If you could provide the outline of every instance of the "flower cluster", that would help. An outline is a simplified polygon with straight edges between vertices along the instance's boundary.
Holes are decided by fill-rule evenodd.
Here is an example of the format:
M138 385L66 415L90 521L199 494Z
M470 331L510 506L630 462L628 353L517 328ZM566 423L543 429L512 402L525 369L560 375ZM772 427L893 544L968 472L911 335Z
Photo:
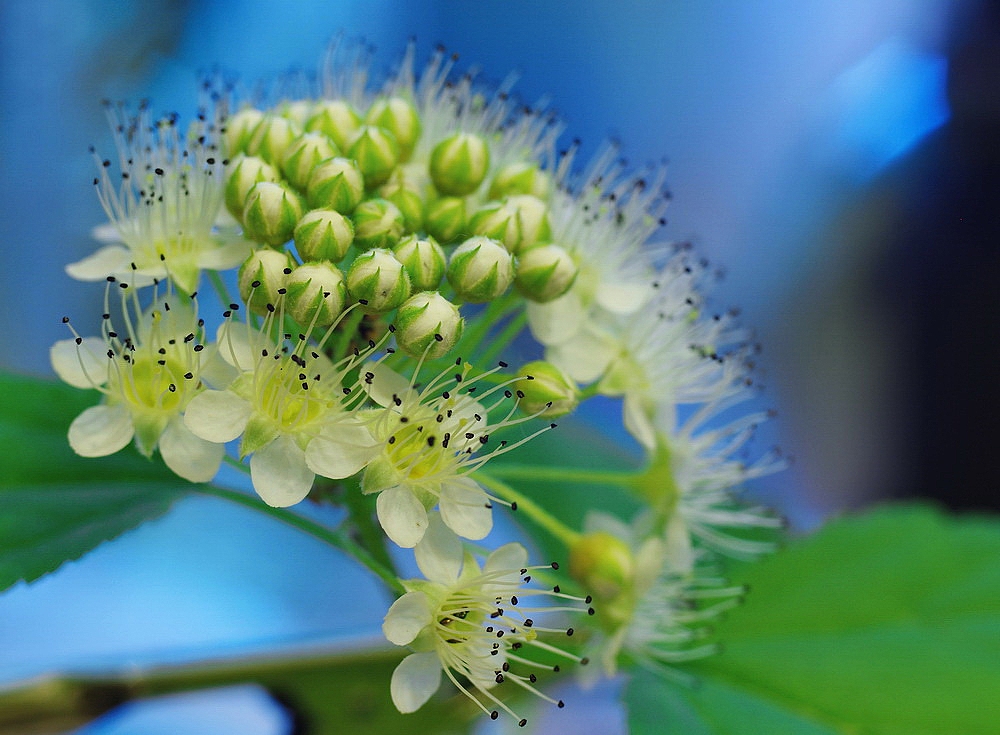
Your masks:
M745 445L766 414L731 411L752 394L751 344L732 314L715 314L707 304L710 270L685 247L652 244L666 207L661 169L635 179L609 148L578 172L575 149L556 155L560 121L515 102L506 91L481 89L470 75L453 78L453 60L439 51L418 75L412 49L381 88L370 87L363 53L342 64L343 48L334 51L312 93L253 103L207 88L205 105L191 125L109 106L118 160L99 159L95 184L110 221L94 232L104 247L66 269L72 278L106 281L100 337L73 336L52 347L52 367L70 385L100 390L103 402L83 412L68 430L71 447L82 456L108 455L132 443L147 457L158 451L169 468L191 483L211 482L223 460L243 469L263 503L281 509L306 500L343 503L362 546L356 556L401 592L382 623L387 640L412 649L393 674L390 695L401 712L414 711L435 694L443 674L492 718L504 711L525 724L503 692L528 693L563 707L543 691L534 670L552 668L552 656L581 664L593 655L608 675L627 663L659 668L712 652L703 623L743 596L711 571L713 553L751 556L770 550L770 543L742 532L779 525L766 511L742 505L736 496L746 481L782 467L775 454L746 462ZM644 502L634 520L580 514L580 528L534 501L547 478L608 484L608 475L578 468L518 465L518 449L595 394L621 399L624 425L644 451L644 467L609 481ZM498 507L525 515L565 547L570 576L540 589L531 582L557 576L558 565L531 566L520 543L483 552ZM498 360L527 326L544 356L514 368ZM385 544L413 550L424 579L398 580ZM203 270L223 308L210 329L198 312ZM558 621L575 614L580 620L577 630Z

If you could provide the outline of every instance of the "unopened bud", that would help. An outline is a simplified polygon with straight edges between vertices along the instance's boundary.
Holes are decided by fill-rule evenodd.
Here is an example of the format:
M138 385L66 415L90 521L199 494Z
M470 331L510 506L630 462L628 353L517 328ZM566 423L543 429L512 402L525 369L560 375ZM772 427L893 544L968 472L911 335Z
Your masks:
M442 197L428 204L424 214L424 228L427 233L442 243L451 243L469 234L467 227L467 209L466 200L461 197Z
M240 154L227 165L226 174L227 176L224 195L226 208L238 221L242 219L245 207L247 195L252 187L257 183L262 181L279 182L281 177L279 171L261 158Z
M404 217L398 208L393 203L381 198L373 198L365 201L357 206L352 216L355 229L355 242L360 249L381 248L391 248L397 243L404 233L405 225Z
M307 183L307 198L310 207L331 209L346 215L351 214L364 197L364 181L361 171L354 162L347 158L337 157L322 161L314 167Z
M277 108L277 112L283 117L292 121L301 129L305 129L306 123L313 114L313 105L311 101L307 100L297 100L293 101L287 101L283 103Z
M282 170L290 183L304 193L313 170L320 161L337 156L339 151L328 137L320 133L303 133L293 141L286 151L282 163Z
M351 297L362 303L362 309L369 313L383 313L399 307L410 295L410 285L409 278L402 264L396 259L391 251L383 248L376 248L360 254L353 262L347 276L347 287Z
M551 238L551 232L546 205L538 198L528 195L518 195L506 199L501 202L491 202L478 209L470 221L470 228L474 234L483 235L501 241L510 252L517 254L533 245Z
M540 169L535 163L523 162L514 162L505 165L499 169L492 179L489 191L489 199L501 199L507 196L521 194L532 195L546 201L551 192L551 180L548 174Z
M602 531L598 531L582 535L570 548L570 575L593 594L599 600L606 601L613 600L631 587L635 568L635 558L630 548L624 541L609 533Z
M265 315L269 312L268 305L274 308L282 296L281 292L285 287L287 275L293 264L284 252L263 248L252 253L238 270L238 286L241 297L251 311L260 315Z
M517 371L520 378L515 384L519 398L519 406L526 414L537 414L546 418L558 417L573 412L579 403L579 395L576 382L562 370L551 363L539 360L524 365Z
M244 227L244 233L249 239L272 246L279 246L291 239L296 225L304 210L300 196L282 184L270 182L259 182L252 187L247 195L242 220Z
M226 149L226 155L233 157L240 153L245 151L253 135L255 129L264 118L264 113L257 109L248 107L240 110L226 120L223 138Z
M402 167L397 167L386 182L378 190L378 195L396 205L403 214L406 232L417 232L423 229L424 203L424 197L420 187L416 184L410 181L404 176Z
M376 100L369 109L365 118L367 123L378 126L392 133L399 146L399 161L404 162L408 160L419 138L421 130L421 122L415 106L409 101L397 96L387 98L383 97Z
M457 306L452 303L435 291L424 291L414 295L399 307L395 321L397 345L407 354L417 357L427 354L428 359L435 359L444 356L460 339L464 326L464 321Z
M575 281L579 271L577 264L565 249L555 244L539 245L521 253L517 267L516 288L529 300L542 303L551 301L566 293Z
M386 129L372 125L362 125L350 140L346 149L347 155L355 161L362 172L366 186L370 188L378 185L386 181L399 161L400 149L394 135Z
M328 136L341 150L345 150L350 139L356 132L361 124L361 118L349 103L343 100L324 100L314 104L313 113L306 123L306 130L320 132Z
M514 269L512 255L498 242L486 237L479 236L468 239L452 252L446 273L447 278L461 299L475 303L490 301L506 292L514 279Z
M256 127L246 149L247 154L258 156L275 166L280 166L286 152L292 143L302 132L298 125L289 119L268 113Z
M338 262L345 257L354 239L354 229L351 220L331 209L320 209L307 212L299 221L294 230L294 238L296 249L302 260L307 262L322 261Z
M431 154L429 169L432 180L439 192L446 195L463 196L474 192L483 181L488 170L490 157L488 145L480 136L470 133L456 133L441 141L435 146Z
M297 323L305 327L313 326L324 327L333 323L343 312L347 294L344 278L340 270L328 262L306 264L296 267L286 279L286 310Z
M412 235L402 239L393 249L396 257L404 266L409 274L412 286L415 291L431 291L437 288L443 277L446 265L446 257L444 251L432 238L422 239Z

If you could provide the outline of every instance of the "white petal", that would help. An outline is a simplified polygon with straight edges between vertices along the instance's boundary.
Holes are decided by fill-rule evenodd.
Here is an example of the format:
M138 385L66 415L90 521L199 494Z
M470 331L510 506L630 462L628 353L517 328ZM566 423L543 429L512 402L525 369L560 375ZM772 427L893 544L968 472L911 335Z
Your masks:
M514 570L515 574L519 574L521 569L527 567L528 553L524 546L518 543L509 543L495 550L488 556L484 566L484 573L508 570Z
M96 281L103 280L110 275L124 273L130 270L130 264L132 260L132 252L128 248L118 245L108 245L98 250L91 255L81 260L66 266L65 271L72 278L85 281Z
M273 349L273 344L271 340L244 323L227 321L221 324L217 331L216 339L219 353L225 362L243 371L252 370L256 364L262 348Z
M199 375L200 380L210 387L219 390L224 389L231 385L242 372L223 360L217 348L202 352ZM206 352L211 353L206 356Z
M694 553L691 541L691 536L684 518L680 513L675 511L668 523L665 535L666 545L666 563L672 571L683 574L691 572L694 565Z
M430 513L428 527L422 539L415 547L415 557L419 568L426 578L432 581L450 585L458 579L462 569L464 555L461 541L455 533L444 524L439 513Z
M531 332L540 343L547 346L559 344L571 339L580 331L587 311L577 293L572 290L565 295L544 304L529 301L527 305L527 314Z
M62 340L51 346L50 353L50 361L55 372L63 381L74 387L87 389L101 386L107 382L108 370L107 346L103 339L93 337L83 338L80 345L76 344L75 339Z
M362 385L373 401L384 407L393 405L393 396L397 396L401 399L405 399L412 390L408 379L397 373L382 363L368 363L362 368L362 372L372 372L374 376L370 383L366 382Z
M204 249L198 254L197 263L201 269L218 270L227 270L243 263L251 253L252 247L250 242L241 237L237 239L221 242L217 245Z
M249 402L229 391L205 390L191 399L186 408L184 418L186 426L197 436L209 441L221 444L235 439L242 434L252 413L252 407Z
M340 479L352 476L364 469L382 448L381 443L377 443L365 425L353 422L339 422L323 429L320 435L311 440L306 448L306 462L316 474L332 479Z
M117 228L113 223L108 222L94 227L91 231L91 236L96 240L104 244L115 244L124 242Z
M433 618L427 596L422 592L408 592L394 602L385 616L382 628L385 637L391 642L400 646L408 645L416 638L425 627L433 623Z
M484 538L492 528L492 508L488 496L475 482L467 478L461 478L443 483L439 501L442 518L447 526L464 538L475 540Z
M633 392L627 392L624 397L623 408L623 422L627 431L648 450L655 450L655 431L650 416L643 406L643 400Z
M308 495L316 475L306 465L303 450L289 437L282 435L252 455L250 462L251 478L255 490L265 502L273 507L288 507L301 501Z
M616 314L623 315L635 313L648 301L651 295L649 284L637 283L602 283L598 285L595 300L601 307Z
M199 483L209 482L217 473L225 451L225 445L208 441L197 436L188 429L179 416L169 424L159 440L158 446L165 464L177 475L191 482Z
M428 525L428 519L426 509L410 490L402 486L396 486L383 491L378 495L376 503L377 516L383 529L392 541L402 548L413 548L422 538Z
M607 370L608 366L619 350L619 345L611 336L597 330L583 329L573 339L558 345L549 346L545 353L546 359L565 371L575 380L581 383L589 383L597 379Z
M439 688L441 676L441 665L435 652L410 654L396 667L391 678L390 689L393 703L401 713L412 713L421 707Z
M599 511L588 511L585 516L583 526L584 533L604 532L616 537L628 543L633 539L636 534L630 526L615 516Z
M130 413L125 407L120 405L115 406L99 405L88 408L73 421L69 428L68 437L70 445L77 454L86 457L99 457L113 454L126 446L132 440L134 428Z

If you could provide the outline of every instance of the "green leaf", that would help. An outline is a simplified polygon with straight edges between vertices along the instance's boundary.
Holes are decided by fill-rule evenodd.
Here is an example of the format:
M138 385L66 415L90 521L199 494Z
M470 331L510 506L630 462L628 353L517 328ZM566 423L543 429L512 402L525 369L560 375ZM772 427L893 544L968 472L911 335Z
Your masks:
M0 446L4 447L0 455L0 592L21 580L30 582L58 568L63 562L79 558L103 542L164 513L174 501L194 488L178 479L158 461L151 462L130 449L100 460L77 457L67 444L68 425L82 410L95 403L98 395L51 382L0 372Z
M684 689L641 675L631 682L627 696L634 734L675 732L712 733L850 733L880 735L995 734L1000 714L1000 524L995 519L947 516L927 507L885 507L865 516L836 520L814 536L795 542L786 550L755 565L739 565L735 574L751 586L747 603L716 628L724 653L687 668L702 681L699 687Z

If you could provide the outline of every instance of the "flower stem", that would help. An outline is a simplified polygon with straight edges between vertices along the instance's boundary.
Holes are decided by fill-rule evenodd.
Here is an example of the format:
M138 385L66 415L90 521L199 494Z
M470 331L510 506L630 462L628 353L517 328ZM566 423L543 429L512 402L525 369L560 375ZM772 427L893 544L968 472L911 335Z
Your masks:
M540 466L495 463L490 466L490 475L510 479L523 479L544 482L573 482L587 484L608 484L634 488L644 474L633 471L606 471L583 468Z
M405 592L397 576L388 568L375 559L373 555L351 538L343 528L334 530L284 508L271 507L258 498L242 492L210 485L199 485L198 492L239 504L267 515L308 534L342 551L377 575L392 591L400 593Z
M484 472L480 471L474 474L477 480L502 499L516 505L516 511L525 513L539 525L569 548L573 546L581 535L564 524L529 498L505 483Z
M523 308L513 316L498 335L491 340L488 347L477 362L482 365L493 364L502 353L523 329L527 321L527 312Z
M493 326L508 313L516 308L519 297L515 292L492 301L481 314L480 313L466 330L453 351L456 355L470 354L474 352Z

